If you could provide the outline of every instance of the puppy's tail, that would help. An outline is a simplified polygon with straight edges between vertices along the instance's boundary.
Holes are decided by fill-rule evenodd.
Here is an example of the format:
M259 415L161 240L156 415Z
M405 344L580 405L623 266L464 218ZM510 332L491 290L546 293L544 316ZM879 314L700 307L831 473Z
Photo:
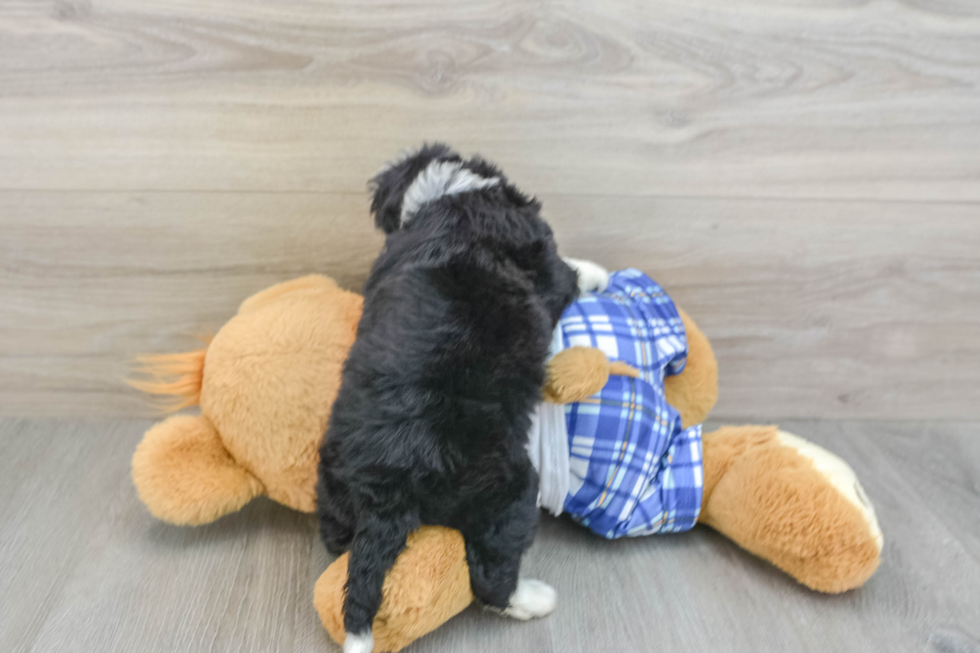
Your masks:
M170 413L199 404L207 347L187 352L168 354L145 355L135 358L135 373L143 378L132 378L125 380L128 385L142 392L153 395L157 398L153 403L161 413Z
M372 625L382 601L382 592L385 575L405 547L408 534L419 528L418 516L406 513L397 516L370 514L363 517L351 546L348 567L348 579L345 586L346 594L344 602L345 653L369 653L373 647Z

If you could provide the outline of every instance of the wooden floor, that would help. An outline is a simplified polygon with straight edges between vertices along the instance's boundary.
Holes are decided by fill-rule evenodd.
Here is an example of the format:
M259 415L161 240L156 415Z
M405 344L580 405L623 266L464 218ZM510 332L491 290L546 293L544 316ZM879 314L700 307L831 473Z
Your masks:
M410 653L501 651L516 653L567 653L676 651L749 653L815 651L968 653L980 650L980 423L793 421L782 425L839 453L854 466L877 510L886 542L880 571L862 589L833 597L812 593L706 528L683 534L607 542L568 522L545 517L524 571L555 584L560 603L553 616L529 624L509 621L474 607L406 650ZM22 653L321 652L336 651L312 610L312 586L330 558L316 538L313 518L262 500L210 526L193 529L164 526L150 517L137 500L128 476L128 458L148 422L115 420L6 420L0 423L0 651Z
M319 270L356 289L381 244L367 216L366 180L392 155L425 139L441 139L496 160L521 187L540 196L565 252L614 267L637 266L652 274L702 325L718 352L723 390L715 414L726 419L753 417L980 419L980 81L980 3L973 0L606 0L589 2L502 0L6 0L0 3L0 415L147 416L142 400L119 383L131 355L195 347L194 334L222 325L245 296L275 282Z

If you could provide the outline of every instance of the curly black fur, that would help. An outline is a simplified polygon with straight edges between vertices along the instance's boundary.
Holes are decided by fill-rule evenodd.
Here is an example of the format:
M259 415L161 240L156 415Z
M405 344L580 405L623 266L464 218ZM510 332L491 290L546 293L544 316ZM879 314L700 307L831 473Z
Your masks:
M332 553L351 549L345 608L345 630L356 635L369 630L380 603L383 577L405 545L406 536L421 524L445 525L462 531L474 594L486 604L504 609L516 587L521 557L532 541L537 524L537 476L525 452L530 416L541 395L548 349L555 323L576 294L576 273L559 258L550 227L540 218L540 204L514 188L494 166L479 158L465 161L445 145L428 146L383 171L375 179L372 213L388 237L364 287L364 309L321 451L318 498L321 538ZM457 162L480 177L501 179L491 187L442 197L421 206L408 223L401 224L402 197L415 177L434 161Z

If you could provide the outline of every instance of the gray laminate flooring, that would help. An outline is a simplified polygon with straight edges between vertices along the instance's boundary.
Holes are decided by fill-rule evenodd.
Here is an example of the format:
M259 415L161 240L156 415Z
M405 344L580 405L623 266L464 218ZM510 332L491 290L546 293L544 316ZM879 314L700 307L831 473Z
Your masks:
M633 651L736 652L854 651L963 653L980 650L980 424L968 422L794 421L781 426L832 449L853 464L876 506L886 541L881 569L862 589L837 596L816 595L704 527L685 534L607 542L564 520L543 518L540 533L526 560L526 572L555 584L560 605L550 618L529 623L511 622L474 607L407 649L410 653L500 651L509 653ZM148 421L0 420L0 652L304 652L337 650L323 630L311 605L312 584L331 559L316 539L314 519L263 499L210 526L178 529L151 519L138 501L129 478L129 457Z

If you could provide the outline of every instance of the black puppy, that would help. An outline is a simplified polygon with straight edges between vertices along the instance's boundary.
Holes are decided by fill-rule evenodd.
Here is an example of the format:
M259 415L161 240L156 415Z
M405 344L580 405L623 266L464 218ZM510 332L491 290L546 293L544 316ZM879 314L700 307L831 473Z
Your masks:
M479 158L466 160L437 143L389 165L374 178L373 215L388 237L364 287L364 309L320 454L318 504L321 538L332 553L351 548L345 604L346 653L369 652L373 647L372 623L381 602L383 578L405 545L407 535L423 523L456 527L464 537L472 589L481 602L522 620L545 615L555 607L555 590L540 581L518 579L521 557L532 542L537 524L537 476L526 451L530 416L541 395L547 354L557 319L578 293L578 286L604 286L604 271L592 263L573 261L578 273L558 255L550 227L539 216L540 204L517 190L494 166Z

